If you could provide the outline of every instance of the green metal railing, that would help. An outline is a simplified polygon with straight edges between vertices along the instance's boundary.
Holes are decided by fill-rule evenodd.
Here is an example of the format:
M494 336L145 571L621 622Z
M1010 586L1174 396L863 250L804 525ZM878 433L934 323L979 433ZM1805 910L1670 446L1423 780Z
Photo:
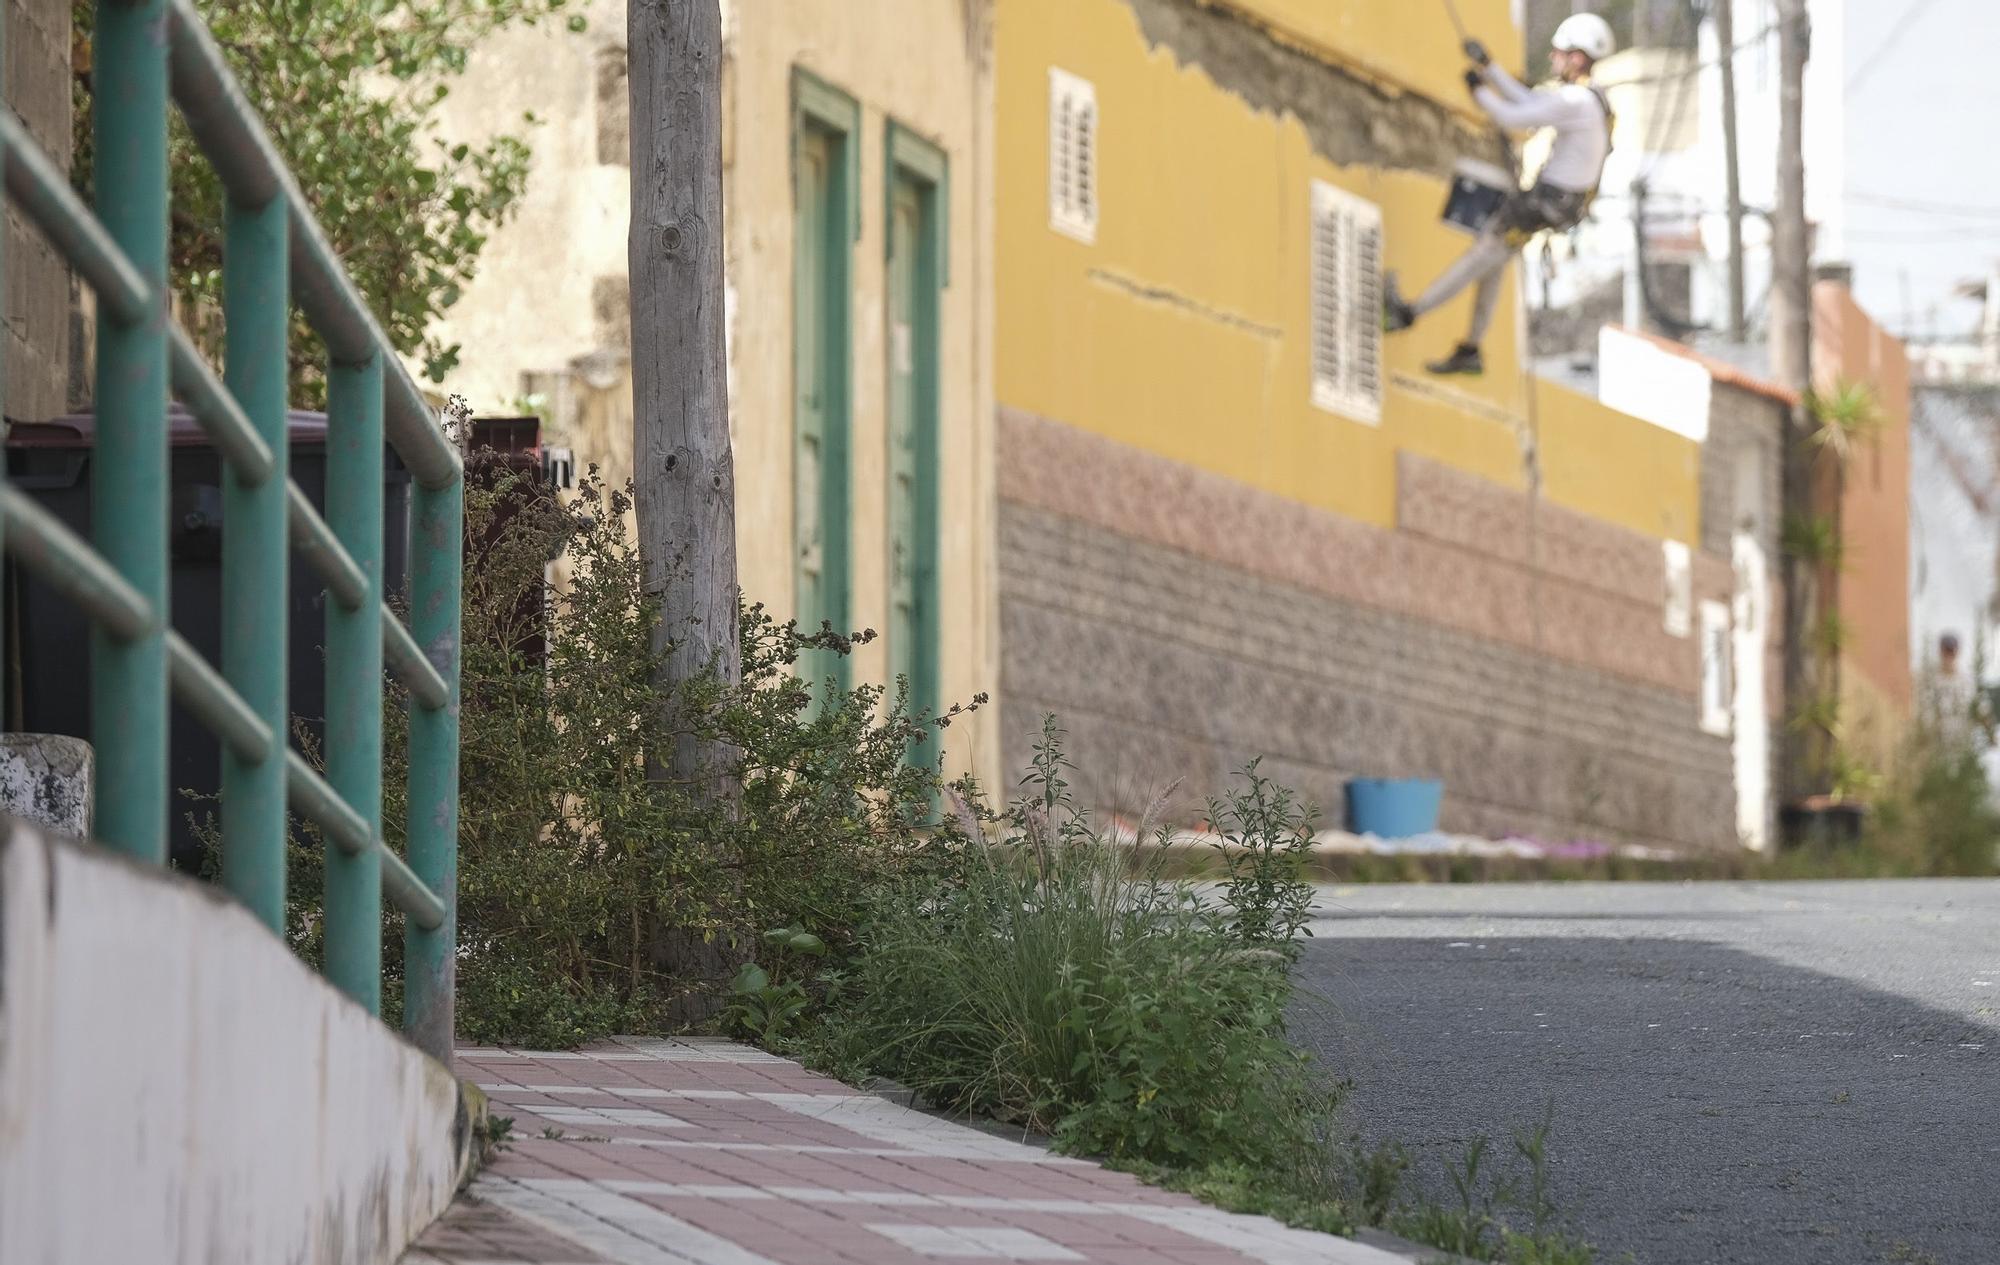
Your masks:
M93 289L98 303L95 445L89 542L0 479L0 526L8 552L92 618L92 738L96 754L96 836L108 846L157 865L167 858L169 691L221 741L223 884L275 932L285 930L287 809L318 825L326 839L325 972L340 989L379 1014L383 894L406 915L404 1027L420 1047L449 1062L453 1021L458 753L457 710L463 496L461 459L356 291L190 0L98 0L95 31L94 214L9 110L0 110L6 194ZM168 617L169 393L190 410L224 459L222 663L219 673L173 631ZM220 381L168 314L168 128L170 97L227 192L224 252L225 371ZM327 585L325 777L290 748L286 669L289 551L296 551ZM288 477L288 321L295 303L328 349L327 497L324 519ZM410 691L407 863L381 839L383 668ZM409 629L382 603L384 436L413 475Z

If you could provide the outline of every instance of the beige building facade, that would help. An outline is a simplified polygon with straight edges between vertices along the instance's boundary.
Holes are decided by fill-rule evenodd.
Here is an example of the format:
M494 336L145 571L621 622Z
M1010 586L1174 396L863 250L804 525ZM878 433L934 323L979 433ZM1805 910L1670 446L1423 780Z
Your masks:
M841 4L724 1L724 153L731 427L736 463L740 575L746 599L807 624L878 631L843 670L851 683L910 677L922 702L944 708L992 688L998 672L993 597L993 397L990 239L990 29L981 0L842 0ZM478 277L439 329L463 347L452 385L483 415L540 411L547 440L620 482L632 472L627 247L630 139L625 70L626 5L595 0L582 34L547 25L510 31L481 45L439 118L443 134L464 141L526 125L534 166L519 214L489 241ZM998 755L990 713L945 732L947 769L993 775Z

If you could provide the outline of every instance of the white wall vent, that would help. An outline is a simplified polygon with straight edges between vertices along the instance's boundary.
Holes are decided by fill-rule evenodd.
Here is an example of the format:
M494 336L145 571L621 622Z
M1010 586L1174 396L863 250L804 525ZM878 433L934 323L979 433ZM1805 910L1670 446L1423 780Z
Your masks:
M1382 219L1379 207L1330 184L1314 181L1311 192L1311 342L1312 400L1317 407L1372 424L1381 421L1381 385Z

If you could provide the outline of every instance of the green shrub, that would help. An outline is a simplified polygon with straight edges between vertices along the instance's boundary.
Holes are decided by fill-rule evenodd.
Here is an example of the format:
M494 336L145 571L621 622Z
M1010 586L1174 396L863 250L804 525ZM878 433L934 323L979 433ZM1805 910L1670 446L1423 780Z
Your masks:
M922 868L932 850L941 732L985 698L933 718L908 714L904 693L799 681L796 667L816 652L842 656L872 635L806 634L753 606L742 611L742 680L733 688L705 679L663 698L651 641L658 608L642 591L638 553L623 529L630 494L607 487L592 469L574 499L560 500L489 452L468 460L460 725L458 1033L471 1041L568 1048L615 1031L671 1028L675 1001L690 994L742 1000L729 977L686 979L661 969L658 948L666 928L751 947L764 927L788 923L797 935L764 946L765 957L794 960L790 990L802 990L819 964L801 945L847 946L872 892ZM729 773L744 789L737 813L725 813L688 789L648 776L647 756L687 730L722 736L737 756ZM322 839L295 819L289 855L289 940L309 962L321 959ZM407 698L392 687L384 705L383 835L400 852L407 811ZM395 1022L401 997L401 918L384 910L384 1014ZM545 567L561 555L571 563L567 588L544 594ZM211 820L201 828L212 849L220 842Z
M1919 733L1910 742L1884 796L1876 803L1864 843L1882 861L1882 868L1893 873L1956 876L1982 876L1996 873L1996 847L2000 845L2000 818L1977 746L1970 740L1950 741L1930 733Z
M1240 835L1261 845L1238 856L1235 870L1246 904L1215 903L1161 876L1159 856L1134 876L1128 851L1100 837L1068 796L1060 735L1050 720L1039 743L1023 797L997 822L968 821L950 866L882 901L831 1000L856 1061L908 1085L941 1107L996 1116L1051 1132L1067 1150L1174 1166L1231 1163L1266 1172L1287 1168L1320 1142L1339 1094L1284 1037L1292 943L1309 891L1292 875L1288 841L1310 832L1307 816L1252 772L1249 790L1217 807Z

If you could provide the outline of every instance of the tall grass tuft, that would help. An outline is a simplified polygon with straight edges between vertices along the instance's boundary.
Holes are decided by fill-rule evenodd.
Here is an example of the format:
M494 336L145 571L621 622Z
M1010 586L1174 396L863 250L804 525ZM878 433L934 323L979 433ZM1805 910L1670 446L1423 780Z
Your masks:
M950 883L906 891L879 910L838 996L861 1062L910 1086L938 1106L993 1116L1052 1133L1067 1150L1172 1166L1234 1163L1265 1171L1294 1170L1306 1156L1323 1150L1339 1089L1284 1040L1291 966L1311 895L1297 860L1311 833L1309 814L1252 772L1246 790L1210 808L1234 842L1231 883L1220 901L1163 876L1164 845L1134 874L1131 851L1096 831L1068 794L1060 731L1047 723L1020 799L1004 814L969 831Z

